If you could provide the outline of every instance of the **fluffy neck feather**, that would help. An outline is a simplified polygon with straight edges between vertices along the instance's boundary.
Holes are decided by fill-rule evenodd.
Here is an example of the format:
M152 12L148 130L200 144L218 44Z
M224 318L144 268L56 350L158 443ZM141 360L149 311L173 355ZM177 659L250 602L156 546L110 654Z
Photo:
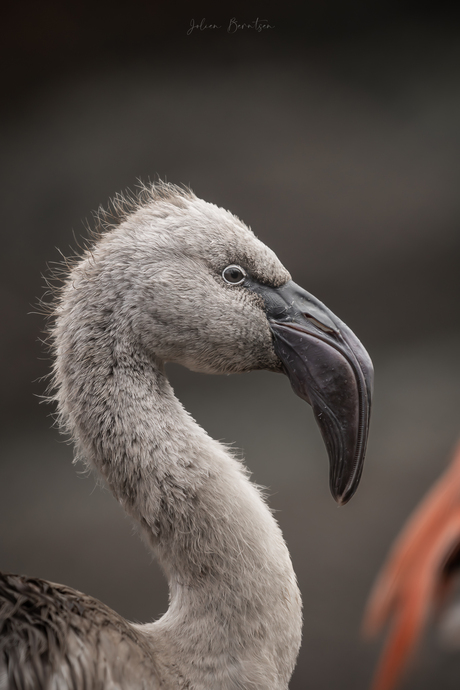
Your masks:
M286 690L300 645L301 603L290 558L277 524L255 486L248 479L245 469L222 445L210 438L182 407L165 376L163 364L146 355L107 304L98 308L85 304L81 291L77 301L64 304L56 325L58 400L83 456L101 472L116 497L142 527L169 581L170 609L158 622L139 627L152 641L152 647L166 687L192 687L197 690L227 690L239 688L266 690Z

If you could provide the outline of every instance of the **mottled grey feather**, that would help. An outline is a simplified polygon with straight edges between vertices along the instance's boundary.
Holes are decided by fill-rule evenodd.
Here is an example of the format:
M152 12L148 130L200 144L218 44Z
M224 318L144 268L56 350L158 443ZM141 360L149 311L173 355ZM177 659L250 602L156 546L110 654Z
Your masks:
M128 687L155 688L155 667L152 652L144 637L120 616L99 601L70 588L34 578L0 573L0 690L52 690L62 688L77 690L102 690Z

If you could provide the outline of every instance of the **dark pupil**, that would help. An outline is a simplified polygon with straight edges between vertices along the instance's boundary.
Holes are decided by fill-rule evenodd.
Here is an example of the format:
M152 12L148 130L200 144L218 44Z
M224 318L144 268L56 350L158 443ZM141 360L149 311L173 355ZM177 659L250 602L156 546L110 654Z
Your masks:
M230 282L236 283L240 281L243 277L242 273L239 269L235 268L230 268L225 271L225 278Z

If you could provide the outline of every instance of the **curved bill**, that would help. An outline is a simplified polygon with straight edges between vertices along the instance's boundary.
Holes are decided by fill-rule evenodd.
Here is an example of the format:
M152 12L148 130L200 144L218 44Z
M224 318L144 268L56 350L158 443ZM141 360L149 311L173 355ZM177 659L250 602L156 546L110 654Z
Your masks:
M296 394L311 404L328 451L330 462L330 487L332 495L339 504L344 504L352 497L358 486L363 466L368 435L373 379L373 365L366 350L350 329L318 300L293 282L292 280L277 289L259 285L256 291L265 301L267 314L274 339L274 347Z

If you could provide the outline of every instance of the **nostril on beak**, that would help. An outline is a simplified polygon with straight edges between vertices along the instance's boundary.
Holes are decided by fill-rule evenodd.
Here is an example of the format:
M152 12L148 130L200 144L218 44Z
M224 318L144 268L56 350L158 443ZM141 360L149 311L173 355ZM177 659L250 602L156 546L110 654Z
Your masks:
M321 330L326 333L334 333L333 329L327 326L311 315L307 313L304 313L305 318L309 320L312 324Z

